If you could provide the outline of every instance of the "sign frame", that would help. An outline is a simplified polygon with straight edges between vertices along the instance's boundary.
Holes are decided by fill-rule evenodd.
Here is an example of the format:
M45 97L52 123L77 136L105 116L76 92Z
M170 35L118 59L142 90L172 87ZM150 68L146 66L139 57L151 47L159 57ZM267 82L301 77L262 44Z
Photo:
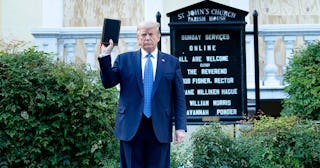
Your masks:
M244 119L247 114L247 97L246 74L245 32L245 25L246 23L244 18L248 12L237 9L206 0L204 1L167 14L170 18L170 34L171 54L179 58L184 79L187 108L187 121L192 123L214 121L235 121ZM209 63L203 60L211 59L216 60L219 56L221 62ZM206 96L207 92L203 92L207 89L213 90L212 95ZM230 85L225 84L227 87L220 85L219 81L223 81L227 83L228 79ZM201 63L209 65L210 69L202 69ZM232 45L234 48L228 48L228 45ZM236 68L231 68L227 65L229 64ZM228 88L228 86L233 86L233 89ZM232 51L235 47L237 51ZM223 68L213 68L219 66ZM223 70L228 73L223 74ZM229 93L230 95L220 95ZM221 16L216 17L217 13ZM221 71L222 75L217 73ZM214 20L211 18L219 18ZM194 101L192 97L196 97ZM224 11L219 13L218 11ZM218 108L223 107L223 109Z

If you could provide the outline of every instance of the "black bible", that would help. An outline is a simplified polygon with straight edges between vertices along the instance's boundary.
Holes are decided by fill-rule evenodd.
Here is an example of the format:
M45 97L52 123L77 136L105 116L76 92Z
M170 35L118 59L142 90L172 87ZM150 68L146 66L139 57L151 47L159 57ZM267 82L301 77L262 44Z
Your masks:
M102 33L101 42L102 44L109 45L109 39L112 39L115 47L118 43L120 33L120 29L121 21L119 20L105 18L104 21Z

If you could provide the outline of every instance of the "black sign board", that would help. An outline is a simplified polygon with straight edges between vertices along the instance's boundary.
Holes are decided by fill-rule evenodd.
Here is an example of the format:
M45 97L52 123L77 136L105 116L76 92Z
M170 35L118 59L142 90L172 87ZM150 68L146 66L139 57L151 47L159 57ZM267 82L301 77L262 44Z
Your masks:
M247 12L220 4L206 0L201 2L167 14L170 18L170 27L171 53L179 58L183 76L187 107L187 118L189 122L193 122L217 120L242 120L247 113L246 79L245 50L245 18Z

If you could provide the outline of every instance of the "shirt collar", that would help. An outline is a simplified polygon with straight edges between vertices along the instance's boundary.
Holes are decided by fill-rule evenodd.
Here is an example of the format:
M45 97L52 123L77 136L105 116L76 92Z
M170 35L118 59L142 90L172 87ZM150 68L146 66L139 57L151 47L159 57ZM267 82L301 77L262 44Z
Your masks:
M154 57L152 58L157 58L158 54L158 49L157 48L151 53L150 54ZM141 54L142 58L145 58L148 53L143 49L141 47Z

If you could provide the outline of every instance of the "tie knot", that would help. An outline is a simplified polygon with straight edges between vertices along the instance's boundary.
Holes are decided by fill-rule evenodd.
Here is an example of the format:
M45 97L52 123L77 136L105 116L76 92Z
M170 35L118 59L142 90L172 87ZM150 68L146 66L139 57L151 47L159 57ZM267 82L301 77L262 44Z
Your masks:
M146 56L147 58L151 58L153 56L151 54L147 54Z

